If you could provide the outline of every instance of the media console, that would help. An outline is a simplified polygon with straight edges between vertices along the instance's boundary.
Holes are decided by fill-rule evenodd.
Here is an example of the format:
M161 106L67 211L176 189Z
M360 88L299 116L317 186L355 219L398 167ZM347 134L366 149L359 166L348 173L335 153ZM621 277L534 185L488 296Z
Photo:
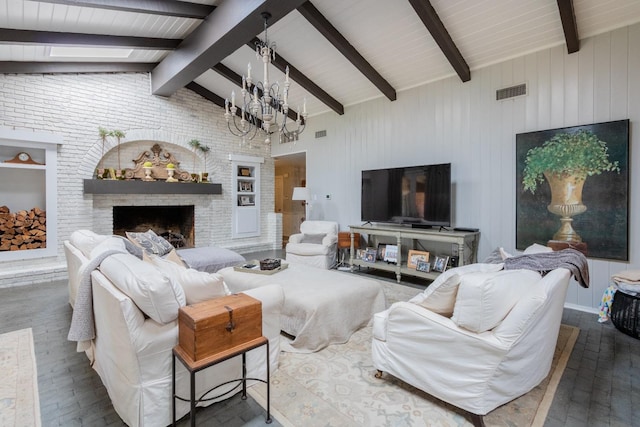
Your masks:
M351 225L350 230L351 243L350 252L350 263L352 270L355 265L393 272L395 272L398 283L400 283L402 274L434 280L441 273L437 272L423 272L407 267L407 253L409 249L416 249L417 241L440 243L448 243L457 245L459 265L463 265L477 262L477 253L480 235L480 231L450 231L434 229L423 229L389 225L369 225L357 226ZM357 233L368 235L369 242L375 236L395 238L395 243L398 247L398 262L393 264L382 261L368 262L357 258L355 253L354 236ZM403 240L412 240L408 248L403 253Z

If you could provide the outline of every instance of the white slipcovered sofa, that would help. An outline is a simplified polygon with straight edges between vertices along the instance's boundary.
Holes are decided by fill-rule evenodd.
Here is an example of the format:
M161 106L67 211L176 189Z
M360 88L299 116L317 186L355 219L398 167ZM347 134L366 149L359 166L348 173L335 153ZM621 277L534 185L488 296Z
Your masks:
M473 264L449 270L439 276L426 290L409 301L396 303L386 310L374 316L372 348L373 364L380 372L375 376L382 377L383 370L427 393L473 414L475 425L483 425L482 416L496 408L528 392L541 382L549 373L560 326L565 297L571 273L565 268L554 269L545 276L530 270L501 270L503 264Z
M128 426L165 426L171 424L172 380L171 370L172 348L178 344L177 310L188 301L195 302L228 292L219 275L195 271L155 257L147 262L127 252L122 239L110 236L103 236L84 230L72 234L70 240L64 242L69 272L69 280L77 284L78 297L75 303L72 330L77 312L87 310L83 289L88 279L92 298L91 313L95 322L95 338L87 343L86 353L107 390L116 411ZM280 285L272 285L244 292L262 302L262 332L269 340L270 369L273 373L277 368L280 350L280 315L284 297ZM197 374L197 395L229 380L240 378L242 374L241 357L236 357ZM261 347L247 353L247 375L251 378L266 378L266 347ZM178 396L189 397L189 374L178 361L176 385ZM189 403L178 401L177 406L177 418L189 413ZM92 261L107 255L96 270L91 269ZM233 389L234 383L216 390L216 394ZM239 387L229 395L219 399L226 398L240 391Z
M323 269L330 269L335 265L337 253L338 229L338 223L330 221L320 221L315 220L302 222L300 226L300 233L291 235L286 246L286 260L291 262L304 264Z

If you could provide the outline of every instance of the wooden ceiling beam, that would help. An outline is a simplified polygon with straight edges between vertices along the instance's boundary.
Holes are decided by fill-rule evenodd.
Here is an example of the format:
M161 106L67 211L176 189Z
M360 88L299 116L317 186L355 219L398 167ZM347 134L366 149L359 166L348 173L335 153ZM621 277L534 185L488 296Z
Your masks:
M189 89L223 109L225 108L225 99L216 94L195 82L189 82L185 87Z
M110 62L33 62L11 61L2 61L0 64L0 73L7 74L52 74L75 73L96 73L149 72L155 67L156 63Z
M189 89L211 102L225 110L225 99L216 94L195 82L190 82L184 87ZM236 112L236 116L241 117L241 110L238 108ZM257 126L262 127L262 121L257 118Z
M182 40L178 39L170 39L126 36L122 36L58 32L10 29L0 29L0 43L9 44L27 44L50 45L118 47L126 47L149 50L171 50L177 48Z
M236 73L232 70L221 63L218 63L211 69L216 72L239 87L241 87L242 76ZM287 116L292 120L296 120L297 116L297 112L290 108L289 107ZM262 97L262 90L258 87L258 96ZM247 88L251 94L253 89Z
M201 19L206 18L215 8L215 6L181 1L167 0L140 0L136 1L126 0L38 0L41 2L68 5L73 6L95 8L121 11L186 18Z
M580 42L578 37L577 24L574 11L573 0L557 0L558 7L565 37L567 49L569 54L578 52L580 48Z
M463 82L467 82L471 79L470 70L468 65L449 34L447 30L432 6L429 0L409 0L410 3L452 66Z
M284 74L286 71L286 67L289 66L289 72L290 78L297 82L300 86L333 110L340 115L344 114L344 106L316 84L283 57L276 53L276 57L271 63ZM260 38L254 37L247 45L255 50L256 43L260 43Z
M215 64L220 62L255 36L264 30L263 12L270 12L269 26L273 24L302 4L304 0L225 0L185 39L175 51L170 53L152 72L152 94L162 96L169 96L193 80Z
M312 25L362 73L369 80L389 99L393 101L397 99L396 91L374 68L349 42L320 12L309 0L296 9Z

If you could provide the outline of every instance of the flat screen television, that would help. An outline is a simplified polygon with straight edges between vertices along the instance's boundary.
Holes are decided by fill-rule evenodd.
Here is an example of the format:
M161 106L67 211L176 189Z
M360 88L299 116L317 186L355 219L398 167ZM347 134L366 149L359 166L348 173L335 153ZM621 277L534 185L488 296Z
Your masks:
M451 226L451 163L371 170L362 170L361 207L361 221L366 222L408 224L425 227L434 226Z

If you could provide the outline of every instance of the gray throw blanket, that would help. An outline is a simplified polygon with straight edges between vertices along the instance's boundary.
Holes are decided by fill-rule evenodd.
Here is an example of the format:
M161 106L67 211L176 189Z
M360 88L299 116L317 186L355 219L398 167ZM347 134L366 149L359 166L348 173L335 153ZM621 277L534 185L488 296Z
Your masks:
M580 252L570 248L559 251L517 256L507 258L503 261L505 270L522 269L527 269L536 271L544 275L550 271L557 268L565 268L569 270L583 288L589 288L589 271L586 256Z
M83 351L89 348L90 341L95 338L95 330L92 299L91 273L101 264L104 259L111 255L125 252L113 249L106 251L91 259L84 265L84 269L78 289L70 328L68 335L68 340L78 342L77 351Z

